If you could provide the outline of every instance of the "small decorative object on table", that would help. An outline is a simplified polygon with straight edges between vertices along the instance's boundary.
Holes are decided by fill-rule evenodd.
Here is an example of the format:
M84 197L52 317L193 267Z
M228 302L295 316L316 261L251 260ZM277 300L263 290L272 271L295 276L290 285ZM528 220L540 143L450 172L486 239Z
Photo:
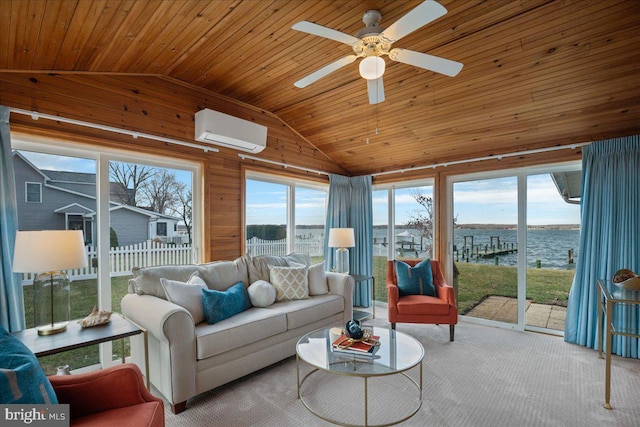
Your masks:
M380 345L379 336L372 335L372 329L368 328L363 328L361 338L351 338L345 333L332 342L332 350L335 352L339 352L357 355L373 356L376 352Z
M636 274L632 271L628 269L622 269L617 271L613 278L612 282L616 285L624 289L636 290L640 290L640 276Z
M110 319L112 312L99 310L95 305L92 311L86 318L77 321L84 328L91 327L108 323Z

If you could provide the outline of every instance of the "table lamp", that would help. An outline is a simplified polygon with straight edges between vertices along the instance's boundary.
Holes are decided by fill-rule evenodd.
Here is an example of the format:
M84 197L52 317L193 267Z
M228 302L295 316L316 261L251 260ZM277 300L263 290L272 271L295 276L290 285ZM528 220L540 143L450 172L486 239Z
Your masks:
M329 234L328 247L336 248L335 261L335 266L334 270L339 273L349 274L349 250L346 248L355 246L354 228L331 228Z
M43 231L18 231L16 237L13 266L13 272L22 272L39 273L35 276L33 285L35 326L39 335L48 335L65 331L70 318L70 280L64 270L87 267L87 259L84 246L83 232L79 230L45 230Z

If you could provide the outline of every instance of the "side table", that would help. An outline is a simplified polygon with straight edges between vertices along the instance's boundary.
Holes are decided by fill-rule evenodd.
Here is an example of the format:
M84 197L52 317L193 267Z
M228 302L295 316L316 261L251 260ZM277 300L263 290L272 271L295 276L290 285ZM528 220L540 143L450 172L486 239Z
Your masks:
M375 277L372 275L360 275L352 274L351 276L353 277L356 284L359 283L366 282L371 283L371 299L372 311L370 312L359 310L354 310L354 319L358 320L375 319Z
M598 333L597 337L599 358L602 358L603 340L605 338L605 356L606 360L605 365L605 400L604 407L611 410L610 399L611 365L611 358L612 336L619 335L640 338L640 331L631 329L628 325L621 322L616 322L614 316L614 307L616 309L631 305L640 305L640 290L634 290L624 289L616 285L610 280L599 279L598 284L600 295L598 302ZM606 326L606 331L603 337L603 322Z
M70 321L66 331L57 334L42 336L38 336L36 328L25 329L11 334L23 343L38 357L46 356L110 341L121 340L122 352L122 362L125 363L125 353L124 338L136 335L143 334L145 350L145 369L147 389L150 389L148 342L147 331L119 314L113 312L109 323L88 328L83 328L74 320Z

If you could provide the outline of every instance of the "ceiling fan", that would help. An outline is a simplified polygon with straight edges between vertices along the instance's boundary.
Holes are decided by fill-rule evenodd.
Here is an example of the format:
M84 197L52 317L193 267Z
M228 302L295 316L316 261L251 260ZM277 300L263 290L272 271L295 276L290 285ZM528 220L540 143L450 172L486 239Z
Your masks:
M387 28L380 27L381 13L376 10L370 10L364 13L363 21L367 27L357 32L354 36L307 21L302 21L293 25L292 29L344 43L352 47L354 54L346 56L319 69L294 83L296 87L303 88L353 62L359 58L363 58L359 65L360 75L367 80L369 101L372 105L385 100L382 76L385 70L383 55L388 55L391 60L422 68L452 77L458 74L463 67L462 63L431 55L414 51L398 48L391 49L391 44L428 23L433 21L447 13L446 8L433 0L426 0Z

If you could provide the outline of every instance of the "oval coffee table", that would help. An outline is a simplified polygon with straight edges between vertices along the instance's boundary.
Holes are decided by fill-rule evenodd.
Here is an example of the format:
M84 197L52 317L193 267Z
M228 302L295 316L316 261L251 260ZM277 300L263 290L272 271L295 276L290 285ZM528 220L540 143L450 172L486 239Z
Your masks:
M402 422L412 417L422 407L422 362L424 355L424 348L417 340L410 336L392 329L373 327L373 335L379 336L380 346L373 356L347 354L332 350L332 342L340 336L331 332L338 328L326 328L313 331L300 338L296 346L297 385L298 397L306 408L317 417L332 423L345 426L388 426ZM337 385L330 389L330 394L325 396L334 403L318 402L322 399L313 387L313 377L324 374L363 378L362 396L352 394L341 396L345 389ZM376 389L377 394L376 411L389 416L405 410L397 419L387 420L380 424L369 424L370 402L370 387L375 387L374 379L401 374L401 388L396 386ZM356 402L361 403L364 399L364 424L359 424L337 419L342 414L347 415L350 406ZM301 378L300 361L304 362L313 369ZM419 376L418 380L411 377L408 371L419 365ZM413 397L394 399L400 390L411 393ZM327 408L332 405L338 406L334 411L337 415L327 413ZM326 384L336 378L322 378ZM389 397L380 401L380 393ZM386 404L389 408L379 407Z

